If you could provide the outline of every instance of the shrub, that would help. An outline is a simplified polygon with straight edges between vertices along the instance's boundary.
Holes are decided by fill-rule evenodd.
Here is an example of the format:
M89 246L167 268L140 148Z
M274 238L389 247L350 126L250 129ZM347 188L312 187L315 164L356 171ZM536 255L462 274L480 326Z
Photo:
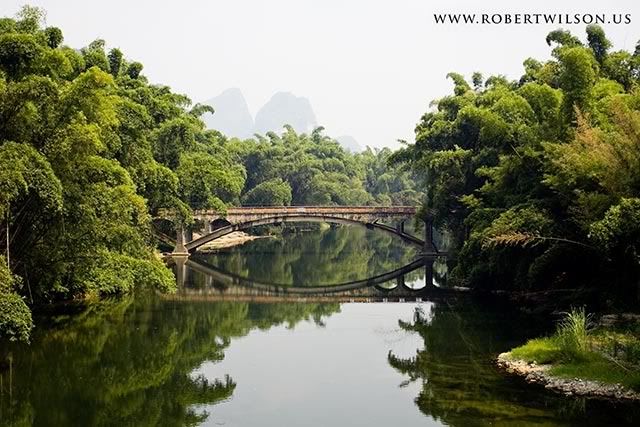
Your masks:
M20 295L15 292L16 276L11 273L3 256L0 256L0 338L8 338L12 340L28 341L31 330L33 327L33 322L30 310Z
M580 309L571 309L560 322L557 327L554 339L563 357L567 361L586 360L589 348L588 339L589 329L592 327L591 316L586 314L584 307Z
M25 303L21 296L15 293L8 293L6 294L0 294L0 336L7 337L10 341L18 340L28 342L33 325L32 315L30 309Z

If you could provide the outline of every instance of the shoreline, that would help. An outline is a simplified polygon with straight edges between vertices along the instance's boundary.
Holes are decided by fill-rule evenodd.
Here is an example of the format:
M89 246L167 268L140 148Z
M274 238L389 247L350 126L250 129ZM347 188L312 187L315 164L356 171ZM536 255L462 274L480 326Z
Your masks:
M581 396L589 398L593 398L626 401L636 402L640 402L640 393L626 388L619 384L607 384L602 382L577 378L565 378L552 375L548 372L553 366L549 364L537 364L533 362L530 363L519 359L511 359L510 352L500 353L496 359L495 363L501 370L509 374L519 376L529 383L538 384L543 386L547 389L569 396Z

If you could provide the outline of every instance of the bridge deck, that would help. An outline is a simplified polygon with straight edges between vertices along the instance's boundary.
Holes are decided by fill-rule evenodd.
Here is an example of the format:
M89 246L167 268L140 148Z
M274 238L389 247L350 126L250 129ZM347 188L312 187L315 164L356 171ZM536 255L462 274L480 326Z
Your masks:
M417 211L416 206L256 206L252 207L231 207L227 209L227 216L238 215L272 215L276 216L296 214L324 215L347 214L393 215L415 215ZM198 210L194 211L194 216L214 216L221 214L214 210Z

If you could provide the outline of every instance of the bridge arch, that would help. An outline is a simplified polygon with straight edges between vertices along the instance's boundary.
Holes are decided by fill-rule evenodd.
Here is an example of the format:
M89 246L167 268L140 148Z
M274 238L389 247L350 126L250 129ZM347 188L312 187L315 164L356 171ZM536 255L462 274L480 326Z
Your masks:
M361 289L373 286L382 291L387 292L400 287L410 292L423 290L423 288L415 289L407 287L403 284L396 284L391 288L386 288L381 285L405 275L420 268L429 268L435 258L419 258L408 264L390 271L363 279L334 284L317 284L310 286L299 286L276 283L246 277L233 273L225 271L201 259L195 258L186 259L182 257L174 260L176 266L180 266L183 272L185 266L211 277L219 282L228 286L240 286L278 294L327 294ZM179 288L184 289L185 280L180 272L176 272Z
M233 224L226 219L224 218L217 218L210 222L209 223L209 231L212 231L223 227L232 225Z
M364 222L353 219L323 215L295 214L297 215L276 216L257 219L224 226L216 229L196 239L184 243L184 248L188 253L192 253L205 244L236 231L243 231L258 226L284 223L289 222L293 223L298 222L319 222L363 226L368 228L377 229L396 235L413 244L424 247L425 243L424 241L414 236L392 227L374 222Z

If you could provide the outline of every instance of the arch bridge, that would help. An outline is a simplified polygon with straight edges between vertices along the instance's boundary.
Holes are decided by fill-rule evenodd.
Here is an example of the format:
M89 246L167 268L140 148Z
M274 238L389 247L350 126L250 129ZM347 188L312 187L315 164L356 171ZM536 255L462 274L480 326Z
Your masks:
M431 218L425 219L424 240L405 232L404 227L405 222L416 216L417 208L413 206L271 206L267 207L231 207L223 214L214 210L195 210L192 217L200 224L205 224L202 229L176 227L176 235L174 256L187 256L193 253L200 247L216 239L236 231L242 231L261 225L279 224L293 222L321 222L364 226L368 228L375 229L394 234L413 244L422 246L425 254L437 254L438 252L433 242L433 227ZM382 223L382 221L396 223L392 226Z

